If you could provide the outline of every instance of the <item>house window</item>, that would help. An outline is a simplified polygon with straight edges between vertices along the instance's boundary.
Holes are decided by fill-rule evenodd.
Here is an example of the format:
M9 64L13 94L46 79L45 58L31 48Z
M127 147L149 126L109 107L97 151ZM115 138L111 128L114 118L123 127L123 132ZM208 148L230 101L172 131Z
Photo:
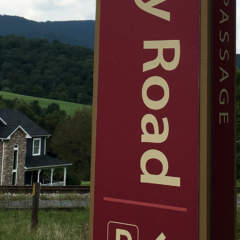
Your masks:
M41 149L41 138L36 138L34 139L33 140L33 156L35 156L40 155Z
M12 185L16 185L16 172L13 172L12 179Z
M17 175L18 159L18 149L16 146L14 149L13 159L13 163L12 176L12 185L16 185L17 181Z
M13 170L16 170L17 168L17 156L18 158L17 154L18 156L18 151L16 150L14 150L14 157L13 166Z

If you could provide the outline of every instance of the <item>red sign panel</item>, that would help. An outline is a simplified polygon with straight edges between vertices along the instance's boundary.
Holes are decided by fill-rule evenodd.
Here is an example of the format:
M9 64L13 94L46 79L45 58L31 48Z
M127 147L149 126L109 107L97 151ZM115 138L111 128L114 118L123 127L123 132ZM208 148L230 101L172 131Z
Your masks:
M212 145L212 172L211 185L212 189L211 206L212 211L211 232L211 239L215 240L222 239L227 239L231 240L235 239L235 212L236 200L234 192L235 183L236 179L234 174L235 166L235 83L235 72L236 36L235 29L236 15L235 0L214 0L213 29L213 40L214 44L213 59L213 100Z
M102 0L100 4L99 55L99 64L97 108L94 208L93 240L139 240L154 240L175 239L194 240L198 239L199 145L199 99L200 23L200 0L171 1L157 0L122 0L118 1L108 0Z

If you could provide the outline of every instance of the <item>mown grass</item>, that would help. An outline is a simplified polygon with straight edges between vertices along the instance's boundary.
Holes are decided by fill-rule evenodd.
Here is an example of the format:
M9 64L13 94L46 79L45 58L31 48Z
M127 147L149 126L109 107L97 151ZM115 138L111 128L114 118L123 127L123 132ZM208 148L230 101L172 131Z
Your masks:
M10 239L13 240L88 240L88 232L89 210L85 209L67 211L59 210L39 210L39 222L37 230L35 233L32 233L30 228L31 224L31 210L8 210L4 209L0 211L0 240Z
M76 103L68 102L57 100L44 98L28 96L24 95L17 94L9 92L4 91L0 91L0 97L1 95L3 99L10 99L8 100L19 99L23 100L28 103L29 103L33 101L38 101L40 106L43 108L47 108L48 105L52 103L56 103L57 104L61 107L59 108L63 110L69 115L73 115L76 111L80 111L85 108L91 108L91 106L89 105L80 104Z
M90 186L90 181L82 181L81 184L81 186Z

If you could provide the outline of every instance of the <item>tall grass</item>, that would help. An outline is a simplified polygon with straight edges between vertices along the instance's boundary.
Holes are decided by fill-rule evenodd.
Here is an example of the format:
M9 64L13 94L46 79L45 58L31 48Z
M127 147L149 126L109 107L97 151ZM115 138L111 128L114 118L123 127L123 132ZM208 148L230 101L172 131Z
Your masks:
M88 240L88 225L89 213L88 209L82 209L80 210L74 210L68 211L58 210L40 210L39 215L39 222L37 231L34 233L32 233L30 228L31 224L31 210L0 210L0 240L10 239L11 240Z
M13 240L88 240L88 229L89 213L88 209L82 209L80 210L74 210L68 211L58 210L40 210L39 215L39 223L37 231L33 234L30 229L31 215L31 210L0 210L0 240L4 240L8 239ZM240 207L238 207L237 216L237 220L236 239L240 239Z
M237 220L236 225L236 239L239 240L240 238L240 207L238 207L237 210L237 218L236 222Z

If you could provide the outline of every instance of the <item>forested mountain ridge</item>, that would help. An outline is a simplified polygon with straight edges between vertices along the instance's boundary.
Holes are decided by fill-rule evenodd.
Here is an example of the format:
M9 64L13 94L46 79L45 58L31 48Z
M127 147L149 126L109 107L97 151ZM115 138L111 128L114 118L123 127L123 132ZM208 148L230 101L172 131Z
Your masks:
M240 67L240 54L236 54L236 64L239 69Z
M42 38L51 41L57 40L58 41L69 44L74 45L85 46L83 47L93 48L94 44L94 35L95 21L91 20L83 21L56 21L38 22L25 19L26 18L16 16L0 15L0 35L4 36L9 35L23 36L29 38Z
M27 95L61 100L86 104L91 104L92 100L92 85L93 63L93 50L77 46L73 46L55 41L51 42L40 39L28 39L23 37L9 36L4 37L0 37L0 89L6 91Z

